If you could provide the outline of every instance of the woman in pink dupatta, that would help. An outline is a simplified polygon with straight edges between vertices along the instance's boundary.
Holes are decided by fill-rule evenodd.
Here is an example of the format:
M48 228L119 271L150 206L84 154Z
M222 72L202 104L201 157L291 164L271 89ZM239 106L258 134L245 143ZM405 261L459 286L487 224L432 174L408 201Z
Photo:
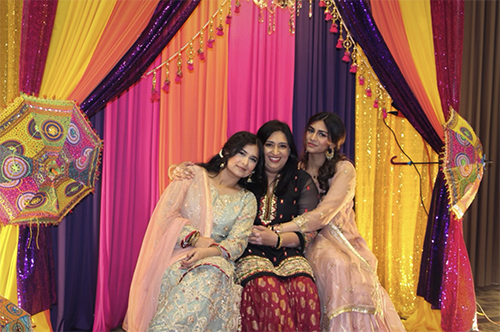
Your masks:
M182 181L173 181L162 195L154 211L147 229L131 285L128 310L123 327L129 331L195 331L236 331L238 327L241 286L234 284L234 262L245 249L256 212L256 201L254 195L245 189L249 177L259 178L261 172L263 160L261 143L255 135L247 132L237 132L227 141L220 153L212 158L208 163L193 167L194 178Z
M301 230L302 233L321 230L315 240L306 250L306 256L313 269L323 310L321 326L323 331L405 331L401 321L387 293L380 284L376 273L377 259L371 251L357 229L353 207L356 179L356 172L354 166L344 156L339 154L339 150L345 139L345 128L340 118L333 113L322 112L315 115L308 122L304 136L305 154L299 166L308 172L315 182L322 197L316 209L305 213L282 226L284 232Z

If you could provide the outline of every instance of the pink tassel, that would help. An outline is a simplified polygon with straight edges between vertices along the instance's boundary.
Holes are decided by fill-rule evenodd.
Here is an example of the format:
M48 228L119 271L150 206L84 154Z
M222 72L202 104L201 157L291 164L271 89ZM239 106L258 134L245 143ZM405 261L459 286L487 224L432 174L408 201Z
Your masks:
M382 108L382 114L384 119L388 118L387 117L387 112L385 108Z
M319 5L319 7L326 7L326 5L324 1L325 0L320 0Z
M201 47L198 51L198 56L200 61L204 61L205 60L205 56L202 48Z
M166 92L167 93L169 92L170 86L170 81L168 80L166 80L163 85L162 88L162 90Z
M345 51L344 55L342 59L342 61L346 62L350 62L351 59L350 58L351 53L349 51Z
M338 26L334 21L331 26L330 31L332 33L338 33Z
M357 65L354 63L353 63L350 68L350 73L356 73L357 71Z
M374 102L373 106L374 108L378 108L379 107L377 98Z
M207 40L207 48L213 48L213 44L215 41L215 39L211 38Z
M343 40L340 36L337 42L336 47L338 49L342 49L343 47Z
M364 85L365 81L364 77L362 76L360 76L359 79L359 85Z
M224 26L220 25L216 28L217 32L216 34L219 36L223 36L224 35L223 28L223 27Z
M188 70L193 71L194 69L194 61L192 60L188 60L187 62L187 66Z
M230 25L232 20L232 16L228 14L226 17L226 24Z
M239 13L240 12L240 8L241 4L237 3L234 10L235 13Z
M177 71L175 81L176 83L180 83L182 79L183 75L182 71L178 70L180 71Z
M160 100L160 97L158 92L155 88L154 90L152 90L151 102L156 102Z
M328 11L326 11L325 16L325 20L328 21L332 19L333 18L330 12Z
M372 96L372 92L370 88L368 88L365 90L367 97L371 97Z

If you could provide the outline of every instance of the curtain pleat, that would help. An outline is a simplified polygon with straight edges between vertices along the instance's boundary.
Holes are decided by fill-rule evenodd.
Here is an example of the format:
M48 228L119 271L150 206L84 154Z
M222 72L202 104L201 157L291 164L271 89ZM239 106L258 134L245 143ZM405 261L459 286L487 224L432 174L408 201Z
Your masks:
M41 84L46 62L58 2L57 0L46 0L42 1L25 1L23 11L23 22L21 38L20 70L19 77L21 91L27 94L38 94Z
M159 0L137 0L135 1L118 1L114 7L109 19L100 38L99 39L85 72L79 80L74 90L69 94L68 99L81 103L109 72L129 49L135 41L140 32L145 28L157 5Z
M444 118L441 111L441 106L438 102L440 117L432 101L429 97L428 90L434 88L439 101L437 90L437 84L424 84L424 78L432 77L434 71L434 83L435 79L434 52L433 54L432 37L429 44L426 38L429 32L432 33L432 28L430 20L430 9L427 1L413 2L395 0L375 1L371 4L373 16L380 32L392 55L395 59L404 77L436 132L443 141L444 135L442 125ZM410 25L406 20L413 18Z
M102 171L102 190L100 216L98 273L93 331L108 331L117 327L122 323L127 308L129 289L142 241L150 216L159 197L158 180L159 103L151 103L150 98L152 82L150 78L139 81L120 97L106 106L104 124L104 143ZM152 65L159 65L158 60Z
M164 0L159 2L147 26L137 39L133 45L108 74L81 104L82 108L89 116L103 109L109 101L121 94L133 84L137 82L185 22L201 0L186 0L182 1L170 0Z
M400 316L407 317L416 310L416 293L423 240L425 233L427 217L421 201L419 193L421 184L423 202L427 211L429 209L432 187L438 169L437 165L417 165L418 169L422 177L421 182L414 168L406 165L391 165L390 159L394 156L399 163L409 161L399 148L398 143L403 147L405 153L416 161L438 161L438 155L426 144L418 133L405 118L389 115L385 120L390 128L397 134L396 139L384 122L382 107L390 111L398 111L392 108L390 96L379 100L380 108L373 108L375 96L368 97L365 92L368 82L373 86L377 86L378 80L369 66L365 56L361 54L359 60L362 65L357 76L363 75L367 81L364 85L356 84L356 159L357 181L355 206L357 227L378 259L378 275L381 283L388 292Z
M205 60L201 61L195 54L193 61L194 70L188 70L186 65L187 57L187 52L183 53L181 57L183 64L182 68L183 76L181 83L174 83L177 70L177 56L169 64L169 79L171 83L168 93L161 89L166 77L165 66L157 72L157 90L160 94L160 106L161 104L159 143L159 186L161 193L169 181L167 173L168 168L171 164L186 161L200 162L206 161L219 151L227 139L227 94L228 88L227 77L228 55L228 35L233 27L224 24L225 18L223 22L224 36L214 36L215 40L212 48L207 48L206 44L209 37L208 29L203 30ZM162 61L164 62L174 55L200 31L224 1L204 1L195 9L190 17L162 53ZM193 49L196 55L200 47L198 38L193 43ZM232 23L240 19L240 15L233 13ZM231 2L227 2L222 12L226 13ZM216 17L215 25L218 25L218 17Z
M88 1L62 1L58 3L57 10L44 73L39 94L48 98L67 99L84 73L114 7L116 0L100 1L96 0Z
M500 35L500 3L495 1L465 1L464 42L462 68L462 80L460 114L471 124L482 143L486 158L493 162L486 166L482 181L475 200L464 215L464 235L470 258L476 286L486 286L500 283L500 263L498 256L500 249L500 225L497 220L500 215L500 99L498 91L500 91Z
M356 75L349 72L351 66L342 60L345 50L336 48L337 39L340 35L329 32L331 21L324 21L323 9L315 4L312 8L312 17L308 16L307 7L302 8L297 19L297 26L295 36L295 69L293 100L293 125L294 139L300 154L303 150L303 137L305 126L312 115L323 111L334 112L342 119L346 128L346 139L341 151L354 161L355 153L355 113L356 93L355 88Z
M1 0L0 5L0 35L0 107L5 107L9 103L19 96L19 64L21 33L23 2L15 0ZM0 119L2 118L0 113Z
M241 1L240 13L235 15L229 37L228 120L227 132L229 136L240 130L247 130L255 133L264 122L274 119L282 120L292 127L293 88L294 76L294 54L295 40L294 35L289 32L288 25L290 14L287 10L275 10L275 18L270 18L268 10L262 10L263 22L259 22L259 7L250 2ZM275 19L275 31L268 33L269 23Z

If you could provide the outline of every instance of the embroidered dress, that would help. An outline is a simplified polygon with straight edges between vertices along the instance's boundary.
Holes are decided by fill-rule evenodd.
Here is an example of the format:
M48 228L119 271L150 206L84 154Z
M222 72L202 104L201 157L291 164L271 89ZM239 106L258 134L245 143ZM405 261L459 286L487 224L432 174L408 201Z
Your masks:
M241 257L237 260L236 273L237 282L244 286L243 295L241 306L242 331L319 331L320 313L319 300L311 266L303 254L303 249L311 233L305 236L297 232L301 244L300 248L291 248L283 247L279 249L269 246L249 244ZM316 206L318 196L316 187L309 174L302 170L296 170L296 175L292 179L283 195L257 197L259 205L257 216L253 225L273 225L286 222Z
M321 324L321 330L327 331L405 331L401 321L387 293L380 284L376 273L377 259L369 249L365 241L361 236L356 226L353 208L353 201L355 190L356 174L354 166L349 161L340 161L337 165L336 173L330 181L330 188L316 209L300 216L292 220L305 232L321 229L321 231L307 250L306 256L310 262L315 276L323 310Z
M234 283L234 260L240 256L246 246L256 211L255 195L244 189L233 195L219 195L218 191L209 184L206 171L197 165L193 170L195 175L193 180L174 181L168 187L156 207L147 230L131 286L129 305L124 328L133 331L197 331L234 331L238 329L241 286ZM200 231L201 235L213 238L220 248L223 255L204 258L187 270L181 268L180 261L192 247L185 246L186 239L196 230Z

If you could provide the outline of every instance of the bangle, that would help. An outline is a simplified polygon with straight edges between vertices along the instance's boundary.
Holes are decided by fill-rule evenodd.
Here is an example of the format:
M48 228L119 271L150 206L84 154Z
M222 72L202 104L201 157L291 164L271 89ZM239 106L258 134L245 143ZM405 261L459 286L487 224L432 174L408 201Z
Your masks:
M176 168L177 166L177 164L172 164L168 169L167 174L170 180L172 181L173 179L172 170Z
M282 245L282 238L280 234L278 233L276 233L278 238L277 239L277 243L275 247L275 249L280 249Z
M282 233L283 226L282 225L282 224L271 225L271 230L277 234Z
M200 232L198 231L196 231L190 238L188 242L189 246L190 246L194 247L200 235Z

